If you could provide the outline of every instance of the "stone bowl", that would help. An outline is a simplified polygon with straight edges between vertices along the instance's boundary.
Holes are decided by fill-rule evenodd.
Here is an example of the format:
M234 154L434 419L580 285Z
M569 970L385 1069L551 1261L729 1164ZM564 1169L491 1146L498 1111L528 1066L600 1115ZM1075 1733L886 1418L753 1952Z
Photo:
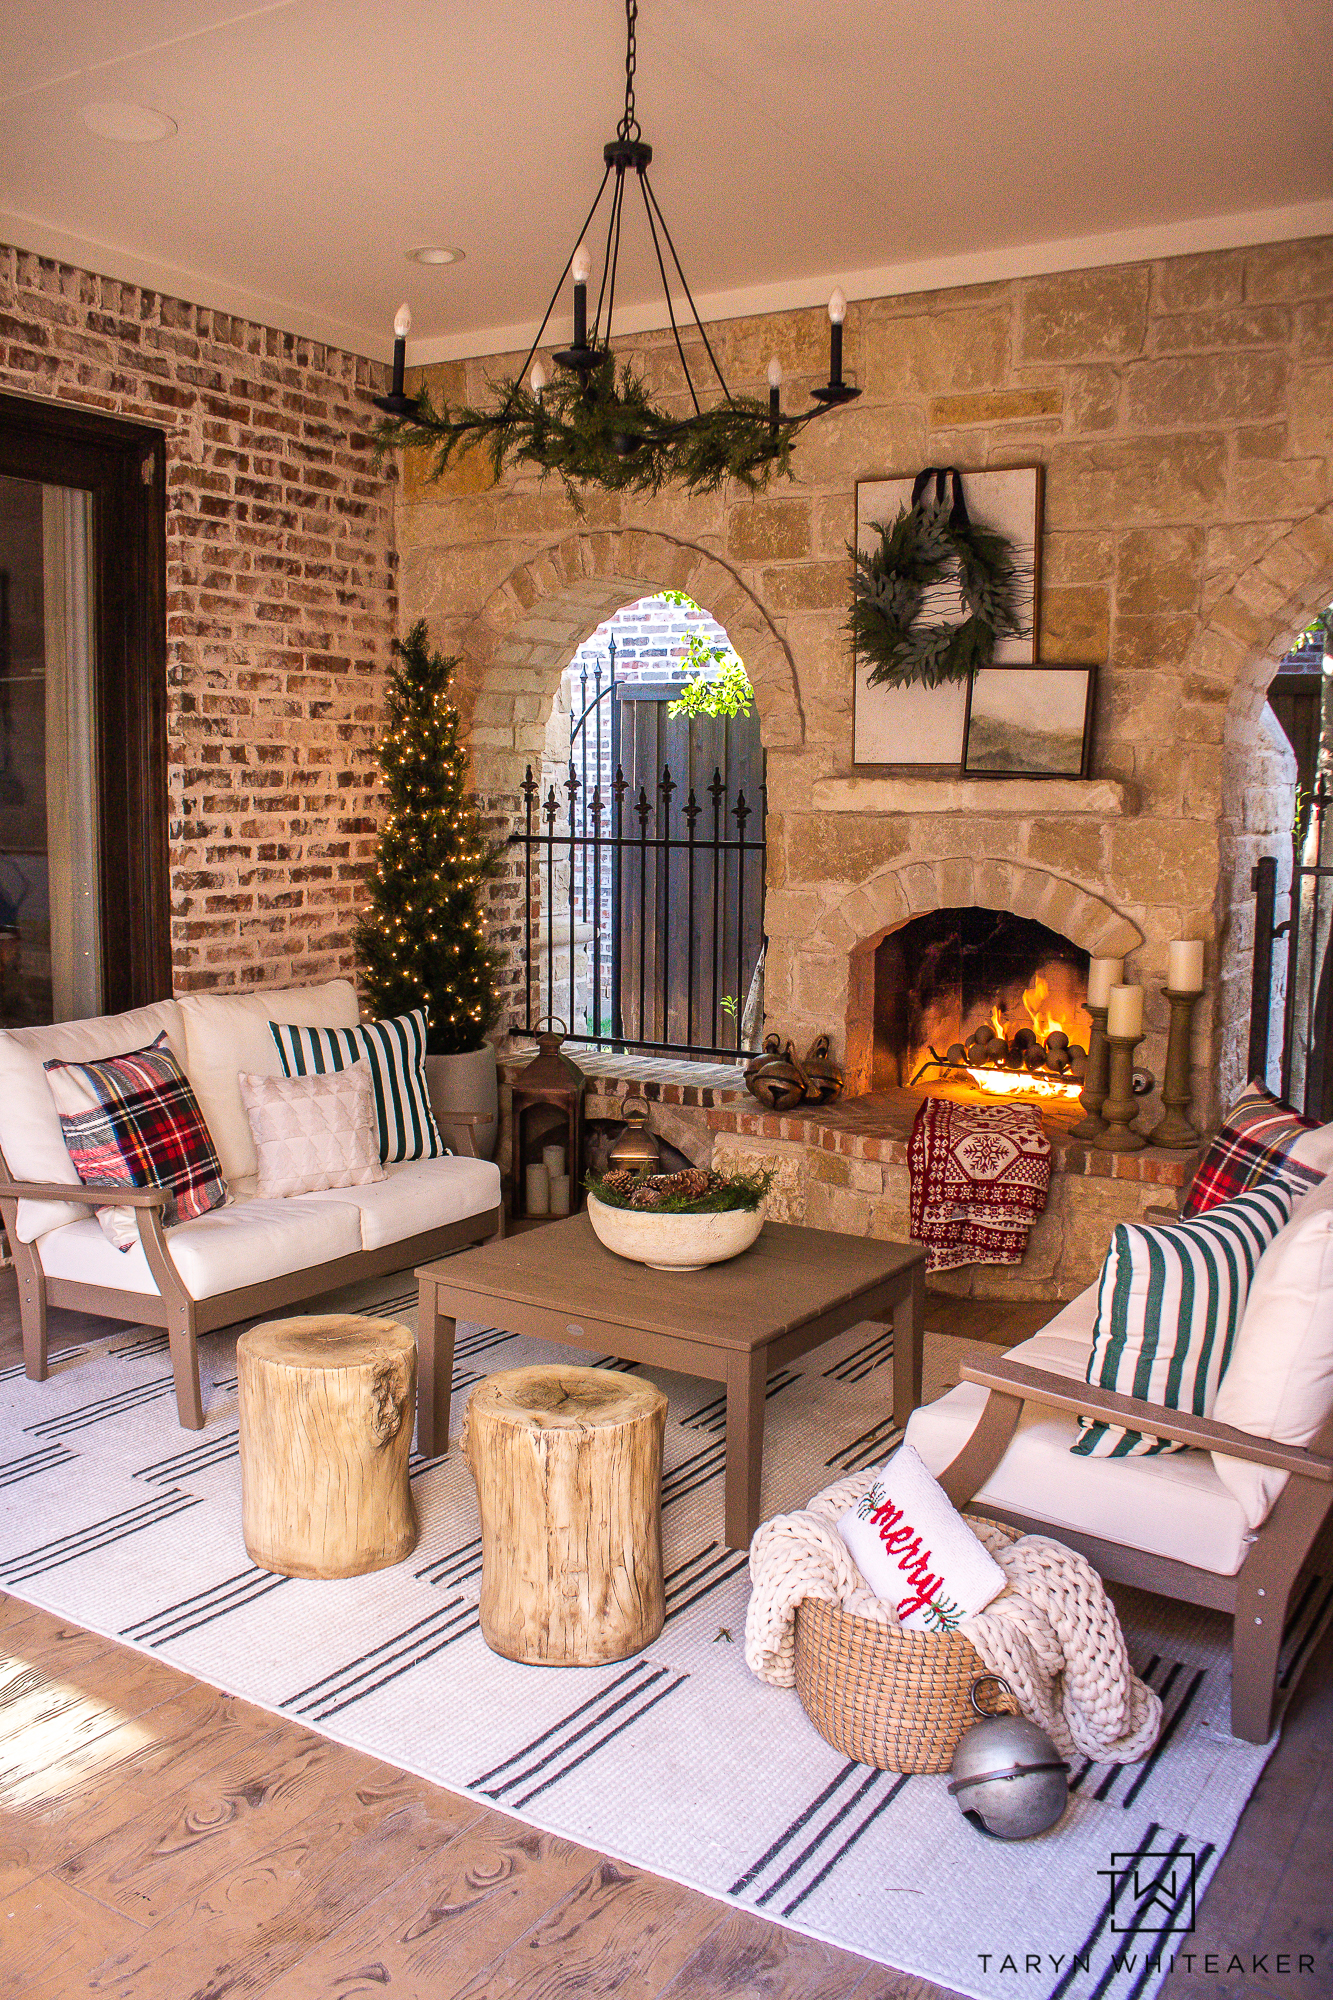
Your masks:
M737 1257L752 1245L763 1229L763 1211L742 1209L692 1215L623 1209L604 1204L589 1192L585 1205L594 1232L607 1250L660 1271L694 1271Z

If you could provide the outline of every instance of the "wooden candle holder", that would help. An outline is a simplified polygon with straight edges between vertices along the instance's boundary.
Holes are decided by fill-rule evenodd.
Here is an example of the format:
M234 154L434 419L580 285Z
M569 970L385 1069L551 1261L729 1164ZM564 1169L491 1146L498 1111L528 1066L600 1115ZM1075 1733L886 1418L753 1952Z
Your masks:
M1107 1009L1087 1004L1086 1009L1092 1020L1085 1083L1079 1099L1086 1116L1070 1129L1070 1139L1095 1140L1106 1128L1101 1112L1107 1091L1108 1065L1108 1046L1106 1037Z
M1149 1136L1150 1144L1164 1148L1191 1149L1199 1144L1200 1134L1185 1114L1191 1101L1190 1072L1191 1019L1194 1006L1201 995L1197 992L1177 992L1168 987L1162 989L1170 1005L1170 1021L1165 1080L1161 1091L1165 1114Z
M1143 1039L1142 1033L1132 1036L1108 1035L1108 1089L1101 1108L1105 1128L1090 1140L1095 1149L1116 1152L1140 1150L1147 1146L1148 1140L1135 1126L1138 1104L1133 1092L1134 1051Z

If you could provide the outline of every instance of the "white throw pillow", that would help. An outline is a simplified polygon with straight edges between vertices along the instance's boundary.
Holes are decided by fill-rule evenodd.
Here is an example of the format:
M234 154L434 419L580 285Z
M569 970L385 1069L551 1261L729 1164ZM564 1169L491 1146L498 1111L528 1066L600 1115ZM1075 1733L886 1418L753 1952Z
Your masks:
M385 1179L369 1067L358 1063L339 1073L293 1078L239 1073L238 1080L258 1158L258 1196L262 1198L295 1195L324 1189L362 1185Z
M1229 1362L1212 1409L1213 1418L1256 1436L1293 1444L1310 1444L1333 1409L1333 1180L1326 1181L1305 1198L1260 1261ZM1213 1452L1214 1469L1241 1506L1251 1531L1261 1525L1286 1483L1288 1474Z
M994 1599L1006 1587L1004 1573L951 1503L912 1446L904 1443L880 1470L867 1494L836 1523L838 1531L876 1597L895 1605L903 1628L946 1633Z

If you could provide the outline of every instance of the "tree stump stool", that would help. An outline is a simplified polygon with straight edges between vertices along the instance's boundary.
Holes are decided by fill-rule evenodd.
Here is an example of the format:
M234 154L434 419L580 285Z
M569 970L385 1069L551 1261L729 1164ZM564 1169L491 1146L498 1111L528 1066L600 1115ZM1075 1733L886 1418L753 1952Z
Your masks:
M667 1398L654 1384L631 1375L574 1366L543 1365L496 1373L475 1387L466 1414L461 1446L476 1483L481 1521L483 1575L479 1609L482 1634L492 1650L518 1662L553 1665L602 1664L637 1654L659 1634L665 1615L661 1541L661 1469Z
M262 1568L294 1577L333 1578L357 1575L397 1563L413 1550L418 1532L408 1473L415 1404L416 1344L410 1328L385 1319L353 1315L294 1317L258 1325L240 1336L237 1345L244 1543L253 1561Z

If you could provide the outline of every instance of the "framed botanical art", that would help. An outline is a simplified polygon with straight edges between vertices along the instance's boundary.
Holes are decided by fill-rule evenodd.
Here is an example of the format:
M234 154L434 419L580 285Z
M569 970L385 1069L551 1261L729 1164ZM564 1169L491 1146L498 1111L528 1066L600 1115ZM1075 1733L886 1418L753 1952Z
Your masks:
M1084 777L1088 775L1096 669L1092 666L1053 665L1018 667L992 666L976 670L968 685L962 763L964 777Z
M903 687L872 683L873 664L858 655L854 661L853 763L859 766L933 768L957 773L962 763L968 699L967 679L943 681L931 688L918 681ZM996 531L1008 540L1016 563L1025 576L1023 636L997 639L992 657L995 665L1030 664L1035 656L1035 634L1039 623L1041 535L1044 467L1030 465L960 474L967 511L972 522ZM907 476L857 483L857 550L868 555L878 542L881 530L911 505L914 477ZM961 625L967 617L954 572L925 590L916 622L918 626Z

